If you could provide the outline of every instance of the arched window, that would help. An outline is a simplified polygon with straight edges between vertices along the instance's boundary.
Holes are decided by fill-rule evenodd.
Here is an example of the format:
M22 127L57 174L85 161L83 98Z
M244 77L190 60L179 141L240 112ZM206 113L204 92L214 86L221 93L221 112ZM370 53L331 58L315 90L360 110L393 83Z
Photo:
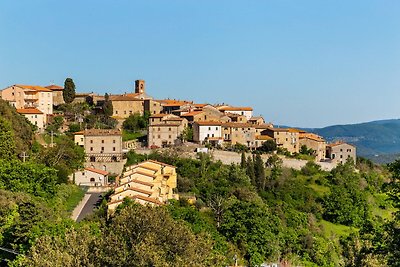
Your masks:
M95 178L91 177L93 178L90 178L90 182L95 182Z

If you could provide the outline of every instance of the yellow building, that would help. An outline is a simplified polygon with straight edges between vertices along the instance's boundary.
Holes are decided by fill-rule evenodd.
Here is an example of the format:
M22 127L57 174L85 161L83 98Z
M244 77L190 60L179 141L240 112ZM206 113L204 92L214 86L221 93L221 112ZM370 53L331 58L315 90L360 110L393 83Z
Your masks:
M177 179L176 168L177 167L153 160L147 160L136 165L128 166L123 174L114 190L114 194L110 196L110 201L108 204L109 211L113 211L117 206L123 202L124 198L129 198L143 205L161 205L165 203L170 199L179 199L179 195L174 193L177 186Z
M296 129L288 128L268 128L261 132L261 135L267 135L271 137L275 140L276 143L278 148L286 149L289 153L299 153L299 137L300 131Z

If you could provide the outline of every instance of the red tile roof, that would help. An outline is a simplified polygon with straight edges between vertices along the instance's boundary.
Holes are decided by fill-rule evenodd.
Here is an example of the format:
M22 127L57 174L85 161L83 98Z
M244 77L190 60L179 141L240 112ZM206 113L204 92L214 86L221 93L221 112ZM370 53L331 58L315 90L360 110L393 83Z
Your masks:
M17 112L21 114L42 114L44 113L39 110L35 108L27 108L25 109L17 109Z
M53 91L62 91L64 88L60 86L54 84L52 85L45 86L45 88L49 89Z
M52 92L51 90L41 86L31 85L26 85L16 84L15 86L25 89L37 91L44 92Z
M85 170L89 171L103 175L107 175L110 174L106 171L93 168L86 167Z

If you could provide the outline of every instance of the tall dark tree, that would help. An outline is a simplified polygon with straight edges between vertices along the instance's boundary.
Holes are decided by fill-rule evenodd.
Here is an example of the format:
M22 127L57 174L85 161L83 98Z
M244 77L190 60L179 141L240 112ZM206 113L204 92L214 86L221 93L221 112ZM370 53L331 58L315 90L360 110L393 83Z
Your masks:
M110 99L108 94L106 92L105 96L105 100L103 106L103 111L106 116L111 117L113 113L113 108L112 101Z
M63 96L65 103L70 104L68 103L72 103L75 97L75 85L72 79L73 78L67 78L65 81L64 85Z
M254 164L254 168L256 183L259 190L265 190L266 181L266 177L265 172L264 163L260 155L258 153L255 157Z
M249 177L252 184L255 185L256 185L255 180L255 175L254 164L251 156L249 156L247 160L247 166L246 173Z
M241 163L240 164L241 168L245 168L246 166L246 159L245 154L246 153L242 152L241 157Z

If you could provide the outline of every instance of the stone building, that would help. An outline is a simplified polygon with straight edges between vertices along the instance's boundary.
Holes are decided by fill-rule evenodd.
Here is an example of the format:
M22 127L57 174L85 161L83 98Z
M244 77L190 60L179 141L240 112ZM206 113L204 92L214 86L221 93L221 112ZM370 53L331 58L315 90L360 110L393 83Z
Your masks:
M181 143L181 136L185 128L188 127L188 122L186 119L170 114L157 114L150 116L149 120L148 135L148 147L163 147L176 145Z
M336 163L344 163L349 159L353 160L354 163L356 163L356 147L347 143L341 142L337 142L335 143L327 144L326 147L326 158L330 159L331 162Z
M53 105L57 106L61 104L64 104L63 92L64 88L60 86L54 84L50 85L44 87L52 91L53 103Z
M86 162L118 162L122 160L122 134L120 130L108 129L91 129L75 133L74 138L75 143L83 147L85 151L86 157Z
M230 145L241 144L246 146L250 148L255 148L255 138L256 134L255 130L254 125L253 125L249 123L235 123L231 122L233 123L223 123L222 126L222 137L224 138L224 142L226 145Z
M261 135L267 135L271 137L275 140L276 143L278 148L286 149L289 153L298 153L299 151L299 131L295 129L287 128L268 128L261 132Z
M300 148L304 145L309 149L311 149L315 151L315 160L317 161L321 161L325 159L326 155L326 143L324 139L316 134L304 132L300 132L299 135L299 144Z
M170 199L179 199L179 195L174 192L177 186L177 176L175 167L161 162L151 160L147 160L136 165L128 166L125 171L121 176L116 187L115 186L114 193L110 197L110 201L108 205L109 212L113 212L119 204L123 202L124 198L129 198L143 205L161 205L165 203Z
M253 118L253 109L250 107L235 107L224 105L222 106L218 106L217 109L224 113L232 113L240 115L244 115L247 119L247 120L251 119L252 116Z

